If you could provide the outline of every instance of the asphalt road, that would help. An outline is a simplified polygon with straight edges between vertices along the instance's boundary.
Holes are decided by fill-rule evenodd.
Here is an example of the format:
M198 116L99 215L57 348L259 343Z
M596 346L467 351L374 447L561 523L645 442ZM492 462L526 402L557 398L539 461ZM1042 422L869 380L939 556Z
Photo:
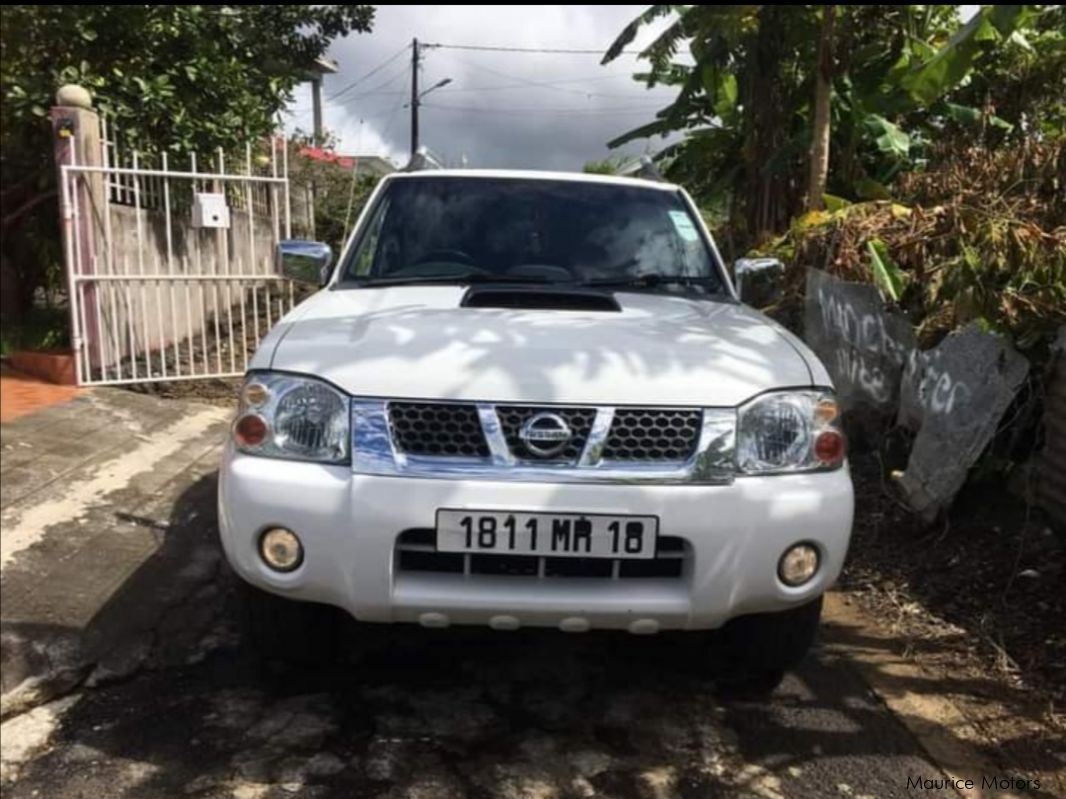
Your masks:
M276 669L254 659L239 637L229 575L218 547L215 469L225 424L201 408L122 392L98 391L3 427L3 503L6 552L2 576L4 695L14 708L32 708L43 683L53 696L74 689L56 704L11 713L1 732L4 799L350 797L488 798L505 797L891 797L948 794L908 789L909 778L943 778L908 731L871 693L838 648L819 651L766 702L723 703L688 647L668 637L463 629L432 631L409 627L360 627L347 619L331 628L341 652L300 668Z
M356 657L344 652L324 666L285 669L262 667L239 646L219 649L195 666L141 673L125 681L83 690L55 730L50 748L23 765L18 780L5 786L4 797L235 797L625 797L889 797L930 795L928 791L908 790L908 777L941 778L915 741L844 662L821 650L768 701L724 703L715 697L713 682L685 664L686 649L669 640L609 635L568 636L558 633L376 628L372 653ZM358 629L342 624L339 635L355 635Z

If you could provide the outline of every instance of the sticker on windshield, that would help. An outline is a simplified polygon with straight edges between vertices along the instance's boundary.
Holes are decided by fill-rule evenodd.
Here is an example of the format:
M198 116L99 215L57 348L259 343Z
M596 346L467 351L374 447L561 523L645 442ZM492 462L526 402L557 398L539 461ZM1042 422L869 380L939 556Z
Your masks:
M687 213L683 211L668 211L669 215L677 232L685 242L696 242L699 238L698 233Z

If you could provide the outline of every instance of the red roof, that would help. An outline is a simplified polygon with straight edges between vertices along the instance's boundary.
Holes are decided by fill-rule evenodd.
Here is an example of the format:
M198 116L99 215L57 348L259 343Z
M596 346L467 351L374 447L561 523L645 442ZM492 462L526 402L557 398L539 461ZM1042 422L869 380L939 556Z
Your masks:
M300 150L300 154L313 160L337 164L339 166L344 169L353 169L357 160L353 157L340 155L333 151L314 147L305 147Z

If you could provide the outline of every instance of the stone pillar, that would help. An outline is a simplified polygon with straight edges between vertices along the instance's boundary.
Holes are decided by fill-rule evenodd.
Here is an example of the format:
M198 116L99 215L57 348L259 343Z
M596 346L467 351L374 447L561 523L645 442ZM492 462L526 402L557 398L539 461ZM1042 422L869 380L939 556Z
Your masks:
M56 93L56 103L50 111L64 239L65 265L71 312L71 341L78 367L79 383L84 377L84 367L96 365L92 360L99 349L94 345L99 335L99 317L94 285L78 284L73 275L89 275L98 271L98 262L105 254L104 218L109 211L105 191L105 177L102 173L74 175L69 181L66 194L61 170L62 165L103 166L99 116L92 106L91 96L87 90L77 85L64 85ZM76 314L75 292L79 293L83 310L81 314ZM90 360L82 357L83 351L90 353Z

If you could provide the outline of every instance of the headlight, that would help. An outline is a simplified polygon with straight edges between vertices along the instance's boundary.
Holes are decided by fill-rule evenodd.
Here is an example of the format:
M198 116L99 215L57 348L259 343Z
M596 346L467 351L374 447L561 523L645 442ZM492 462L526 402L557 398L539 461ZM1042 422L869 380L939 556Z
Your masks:
M839 406L830 391L801 391L774 392L759 396L738 410L737 467L743 473L766 473L811 471L838 468L845 458L846 444L840 425Z
M291 459L336 463L347 461L349 452L349 398L328 384L314 379L282 374L256 373L248 377L242 390L239 413L232 432L236 448L244 453Z

